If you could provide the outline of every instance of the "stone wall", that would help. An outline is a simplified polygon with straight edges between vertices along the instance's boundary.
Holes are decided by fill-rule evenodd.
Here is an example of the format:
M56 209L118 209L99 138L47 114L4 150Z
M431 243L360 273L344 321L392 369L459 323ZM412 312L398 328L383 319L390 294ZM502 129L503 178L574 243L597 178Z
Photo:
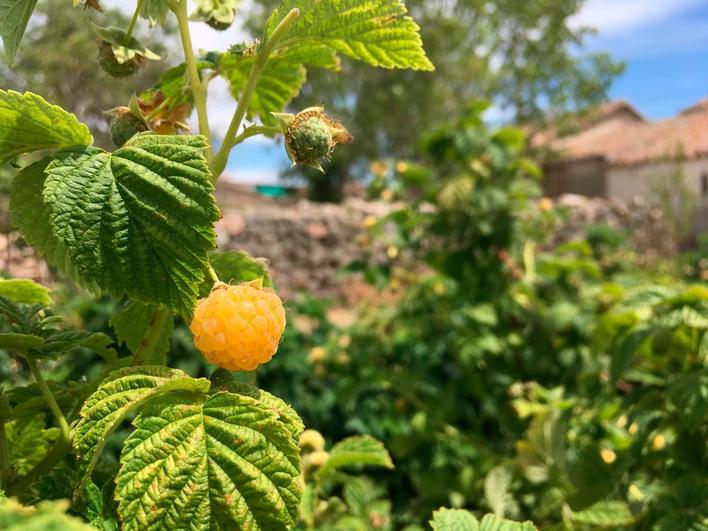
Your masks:
M356 278L342 278L339 270L361 255L359 242L364 233L361 225L367 216L381 217L392 208L388 203L349 199L340 205L312 203L301 199L269 199L238 188L229 190L220 187L217 195L224 217L217 225L218 244L221 249L243 249L255 256L267 258L279 289L286 298L303 291L315 296L322 296L355 301L374 296L373 290ZM615 228L625 229L636 250L649 255L668 255L674 250L665 235L662 212L637 200L626 204L618 201L565 194L556 200L556 204L568 209L568 219L555 235L555 243L582 237L590 224L605 223ZM49 270L30 247L23 246L16 234L0 235L0 274L4 271L13 276L34 278L45 283L51 280Z

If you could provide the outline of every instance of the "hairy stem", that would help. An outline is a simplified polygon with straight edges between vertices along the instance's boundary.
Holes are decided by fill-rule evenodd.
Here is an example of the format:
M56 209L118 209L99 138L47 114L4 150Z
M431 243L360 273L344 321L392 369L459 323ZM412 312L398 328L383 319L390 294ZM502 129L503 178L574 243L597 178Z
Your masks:
M163 329L168 319L172 317L171 311L165 308L157 307L154 311L151 321L141 343L135 351L132 361L132 365L142 365L144 361L146 354L155 347L160 338Z
M211 138L206 105L207 95L206 86L201 80L194 55L192 42L189 28L187 8L187 0L181 0L176 4L172 4L177 18L181 41L184 49L185 61L189 75L191 88L199 122L199 133L208 140L208 144L205 154L207 161L211 163L212 157Z
M63 413L56 402L55 398L42 376L38 366L34 359L27 357L26 359L39 388L55 418L60 429L62 438L66 443L71 439L70 431L68 423Z
M137 5L126 32L124 43L128 45L140 14L142 4L142 0L138 0Z
M248 138L261 134L281 134L281 129L276 126L260 126L254 125L248 127L240 134L235 137L233 141L232 146L233 147L239 144Z
M267 40L263 43L256 53L255 60L247 78L246 84L242 93L222 144L210 167L212 172L212 178L215 183L226 166L229 154L234 145L239 130L246 113L252 96L262 72L270 55L286 32L299 16L299 9L294 8L284 17Z
M220 280L216 272L211 265L209 265L208 270L209 275L211 279L214 283L216 283L220 282Z

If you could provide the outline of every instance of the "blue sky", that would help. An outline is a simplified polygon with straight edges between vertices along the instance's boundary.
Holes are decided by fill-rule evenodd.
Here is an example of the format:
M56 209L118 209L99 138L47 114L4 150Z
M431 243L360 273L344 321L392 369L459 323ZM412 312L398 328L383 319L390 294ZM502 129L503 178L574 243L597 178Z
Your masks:
M699 100L708 96L708 0L597 0L588 2L588 10L581 17L582 22L600 27L599 34L588 39L587 48L593 50L606 50L615 58L627 62L626 72L616 80L610 92L611 99L627 99L649 118L658 119L669 117Z

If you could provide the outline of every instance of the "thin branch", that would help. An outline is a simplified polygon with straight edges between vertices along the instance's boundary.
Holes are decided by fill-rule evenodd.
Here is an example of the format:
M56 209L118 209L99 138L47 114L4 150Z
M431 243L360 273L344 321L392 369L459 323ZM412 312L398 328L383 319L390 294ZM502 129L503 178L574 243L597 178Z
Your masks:
M185 57L185 61L189 75L191 88L198 117L200 134L207 139L208 145L205 154L207 161L211 163L212 157L211 138L207 110L206 106L207 94L206 88L201 79L194 54L192 42L189 27L187 8L187 0L181 0L176 4L168 4L173 7L177 18L180 35Z
M226 167L228 157L238 133L257 83L270 55L275 49L278 43L298 17L300 13L299 9L293 8L280 22L273 32L256 53L255 60L250 71L242 94L238 101L237 107L221 146L211 165L212 177L214 183Z

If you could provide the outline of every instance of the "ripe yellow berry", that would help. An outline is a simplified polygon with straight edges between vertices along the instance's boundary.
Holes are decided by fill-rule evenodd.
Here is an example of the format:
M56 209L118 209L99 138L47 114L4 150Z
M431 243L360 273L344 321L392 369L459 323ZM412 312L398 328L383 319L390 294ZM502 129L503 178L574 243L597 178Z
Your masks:
M299 447L304 451L308 452L319 451L323 451L325 446L325 440L321 433L312 429L307 429L301 434L299 440Z
M222 283L217 283L208 297L198 302L190 328L194 336L195 344L208 361L231 371L251 371L270 360L276 352L285 327L285 310L279 297L270 289L257 287L253 282L232 286Z
M600 453L601 458L606 464L610 464L614 462L616 460L617 456L615 452L610 449L602 449Z

